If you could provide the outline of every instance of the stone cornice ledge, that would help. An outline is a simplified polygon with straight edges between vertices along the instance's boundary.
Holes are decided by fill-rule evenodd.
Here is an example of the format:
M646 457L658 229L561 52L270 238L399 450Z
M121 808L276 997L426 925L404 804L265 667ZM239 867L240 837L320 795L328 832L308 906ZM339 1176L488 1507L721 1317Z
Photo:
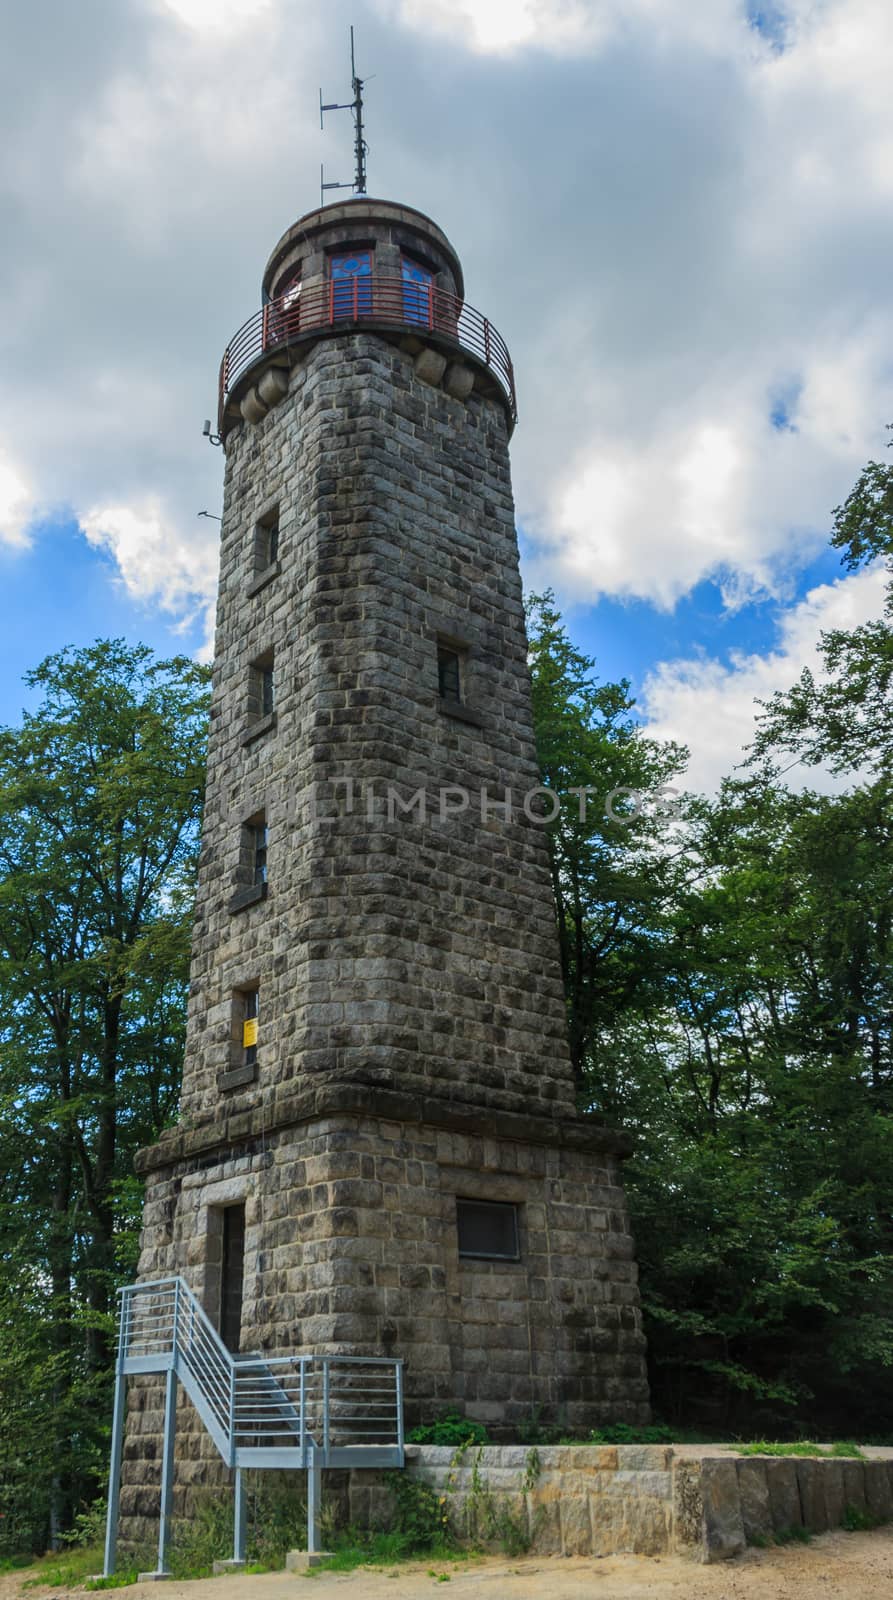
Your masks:
M134 1168L141 1175L326 1116L343 1114L378 1117L390 1121L405 1122L463 1133L467 1136L553 1146L625 1159L633 1149L633 1137L587 1118L553 1120L494 1108L461 1106L437 1099L363 1084L333 1083L278 1093L272 1106L230 1111L198 1124L178 1126L163 1133L158 1142L137 1152Z

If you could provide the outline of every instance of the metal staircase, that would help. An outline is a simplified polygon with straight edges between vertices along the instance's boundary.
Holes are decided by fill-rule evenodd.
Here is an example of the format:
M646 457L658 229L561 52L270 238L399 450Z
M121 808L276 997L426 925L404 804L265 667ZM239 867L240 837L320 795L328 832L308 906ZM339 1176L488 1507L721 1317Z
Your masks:
M169 1278L129 1286L121 1292L104 1575L112 1576L115 1566L127 1377L138 1374L165 1373L166 1380L157 1576L167 1575L173 1488L177 1384L181 1383L226 1466L235 1471L234 1564L245 1561L247 1504L241 1475L244 1468L303 1470L308 1473L308 1552L317 1550L321 1469L329 1467L356 1468L403 1467L404 1459L402 1361L388 1358L246 1354L234 1355L226 1348L198 1300L181 1278Z

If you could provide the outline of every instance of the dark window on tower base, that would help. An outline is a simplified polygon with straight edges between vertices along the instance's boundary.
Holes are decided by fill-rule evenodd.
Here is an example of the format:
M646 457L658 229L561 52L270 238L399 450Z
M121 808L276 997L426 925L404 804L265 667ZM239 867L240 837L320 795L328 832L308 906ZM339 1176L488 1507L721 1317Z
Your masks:
M460 1257L488 1259L519 1260L520 1255L517 1206L510 1203L457 1199L458 1252Z
M241 1331L244 1273L245 1232L245 1205L232 1205L223 1209L221 1284L219 1330L222 1341L231 1352L239 1351Z

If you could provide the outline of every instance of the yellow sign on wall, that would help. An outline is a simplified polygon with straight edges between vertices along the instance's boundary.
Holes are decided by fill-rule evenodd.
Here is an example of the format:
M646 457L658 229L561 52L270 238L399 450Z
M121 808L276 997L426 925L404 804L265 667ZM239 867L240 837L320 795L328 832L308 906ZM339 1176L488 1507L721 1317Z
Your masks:
M243 1024L243 1047L248 1048L256 1045L258 1038L258 1018L254 1018L246 1019Z

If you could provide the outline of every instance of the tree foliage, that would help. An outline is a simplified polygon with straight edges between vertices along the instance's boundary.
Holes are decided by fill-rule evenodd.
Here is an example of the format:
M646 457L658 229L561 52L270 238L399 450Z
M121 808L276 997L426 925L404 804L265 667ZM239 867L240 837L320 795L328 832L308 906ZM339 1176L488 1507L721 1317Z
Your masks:
M887 574L885 615L853 629L831 629L821 637L822 673L819 677L806 668L794 688L776 693L768 703L753 753L756 760L791 751L807 764L825 766L835 773L856 773L868 777L893 778L893 466L870 461L842 506L835 510L831 544L842 552L843 563L851 573L872 563L883 563Z
M715 799L686 796L672 823L654 806L619 830L597 805L584 827L565 804L549 835L580 1101L637 1135L626 1178L637 1239L655 1407L674 1424L728 1432L890 1433L893 1425L893 805L889 783L893 760L893 470L871 462L835 519L834 541L851 569L882 558L890 575L885 619L824 636L822 675L807 674L764 707L751 778L726 782ZM599 685L591 662L572 649L550 597L532 602L532 661L538 744L547 781L561 789L587 782L600 797L622 783L637 789L664 784L679 773L681 752L653 745L637 726L627 684ZM790 791L781 778L789 754L850 776L851 787L831 795Z
M48 658L26 680L43 698L18 728L0 730L0 993L0 1149L5 1174L0 1214L0 1480L19 1505L27 1481L33 1541L64 1526L98 1466L108 1378L111 1299L122 1272L131 1270L140 1192L131 1174L134 1150L154 1138L175 1110L184 1032L185 992L207 721L207 671L184 659L156 663L146 647L130 649L118 640Z

